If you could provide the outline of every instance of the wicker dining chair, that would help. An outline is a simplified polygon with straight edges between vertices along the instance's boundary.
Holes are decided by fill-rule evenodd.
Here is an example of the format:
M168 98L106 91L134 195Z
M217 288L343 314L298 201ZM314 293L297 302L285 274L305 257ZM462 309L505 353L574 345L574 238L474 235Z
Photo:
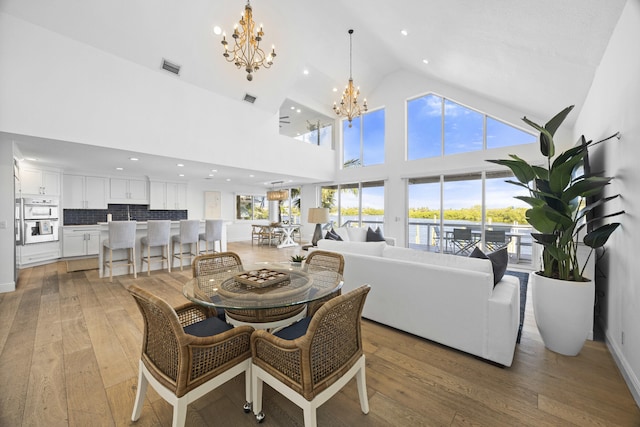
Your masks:
M188 303L174 309L166 302L147 291L132 285L129 290L138 305L144 321L144 331L141 357L139 363L138 387L131 419L135 421L140 418L148 384L165 400L173 406L173 427L184 426L188 404L240 374L245 373L245 412L250 412L251 404L251 390L250 375L251 369L250 338L253 328L246 326L234 328L214 316L209 309L192 303Z
M310 252L305 261L308 269L312 269L317 266L318 267L325 268L342 275L344 271L344 258L340 253L319 250L315 250ZM307 305L307 316L311 317L317 310L321 306L327 301L337 296L341 295L341 287L334 292L318 300L312 302Z
M312 318L307 318L274 334L259 330L255 331L251 336L253 412L260 423L265 417L262 408L262 391L264 382L303 409L305 427L316 427L316 409L334 395L355 376L362 412L367 414L369 410L366 388L365 369L365 358L362 347L361 324L361 314L370 286L364 285L348 293L332 299L319 308Z

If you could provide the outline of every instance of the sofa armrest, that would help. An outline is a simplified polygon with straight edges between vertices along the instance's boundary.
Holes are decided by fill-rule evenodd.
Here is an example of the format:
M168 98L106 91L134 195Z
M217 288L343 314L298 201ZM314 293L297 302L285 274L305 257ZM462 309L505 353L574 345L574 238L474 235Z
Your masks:
M392 237L385 237L385 240L388 245L392 246L396 246L396 238Z

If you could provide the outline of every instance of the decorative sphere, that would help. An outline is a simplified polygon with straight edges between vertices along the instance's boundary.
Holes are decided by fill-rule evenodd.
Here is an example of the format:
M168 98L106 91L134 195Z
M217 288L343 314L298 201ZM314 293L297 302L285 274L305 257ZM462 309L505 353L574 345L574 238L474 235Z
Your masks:
M253 77L254 76L250 73L247 74L247 79L248 81L252 81Z

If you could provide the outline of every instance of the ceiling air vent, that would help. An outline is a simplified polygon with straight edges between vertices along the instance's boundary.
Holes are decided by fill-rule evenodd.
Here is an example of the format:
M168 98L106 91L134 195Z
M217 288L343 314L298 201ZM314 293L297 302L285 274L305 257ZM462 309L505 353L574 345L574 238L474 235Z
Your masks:
M162 69L163 69L174 74L179 75L180 69L181 68L179 65L171 63L165 59L163 59L162 65Z
M251 104L255 103L255 102L257 98L254 96L247 93L244 96L243 100L246 102L251 103Z

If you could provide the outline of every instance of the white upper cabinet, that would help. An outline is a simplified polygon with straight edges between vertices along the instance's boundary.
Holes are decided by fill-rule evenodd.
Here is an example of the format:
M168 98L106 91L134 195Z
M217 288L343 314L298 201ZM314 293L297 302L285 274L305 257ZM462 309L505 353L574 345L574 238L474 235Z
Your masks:
M150 209L157 210L161 209L174 210L178 210L187 209L186 205L187 201L187 185L185 184L169 182L151 181L150 184Z
M108 182L107 178L90 176L70 175L65 174L63 177L63 207L69 209L107 209L107 188Z
M22 193L26 195L45 195L56 196L60 195L60 173L58 172L44 170L23 168L20 173Z
M109 201L113 203L140 204L149 204L149 197L147 188L148 184L146 180L134 179L112 178L110 180L110 194Z

